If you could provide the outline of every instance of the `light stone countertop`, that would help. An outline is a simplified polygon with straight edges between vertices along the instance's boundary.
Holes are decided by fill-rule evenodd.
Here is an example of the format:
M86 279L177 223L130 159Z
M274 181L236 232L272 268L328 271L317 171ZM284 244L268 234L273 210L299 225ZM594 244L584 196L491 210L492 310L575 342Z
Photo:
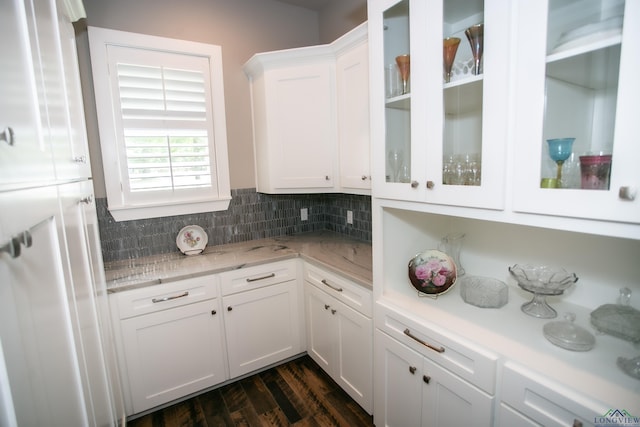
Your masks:
M371 244L327 231L291 235L216 246L208 246L202 254L193 256L186 256L179 252L105 263L105 270L108 292L112 293L194 277L211 274L298 257L322 267L329 269L362 286L372 289L372 259Z

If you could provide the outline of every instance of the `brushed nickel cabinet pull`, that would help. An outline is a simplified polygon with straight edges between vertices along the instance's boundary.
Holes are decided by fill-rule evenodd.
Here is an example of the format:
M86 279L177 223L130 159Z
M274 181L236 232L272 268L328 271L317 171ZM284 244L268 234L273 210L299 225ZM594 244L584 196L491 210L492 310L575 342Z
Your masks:
M433 345L428 343L412 334L410 330L408 328L404 330L404 334L411 338L430 349L440 353L442 353L446 350L442 347L437 347Z
M13 146L15 141L14 132L12 128L11 127L7 127L1 131L0 134L0 141L5 141L9 146Z
M275 277L275 273L271 273L263 276L252 278L246 278L246 281L250 283L251 282L258 281L266 279Z
M186 291L184 293L177 295L160 298L153 298L152 301L153 303L157 303L169 301L171 300L185 297L189 295L189 293L190 292Z
M322 283L325 285L338 292L343 292L343 290L342 288L331 285L326 279L322 279L321 282Z
M432 181L431 180L427 181L426 186L429 189L433 189L435 185L436 184Z
M419 184L418 182L414 180L414 181L411 182L411 188L416 188L420 185Z

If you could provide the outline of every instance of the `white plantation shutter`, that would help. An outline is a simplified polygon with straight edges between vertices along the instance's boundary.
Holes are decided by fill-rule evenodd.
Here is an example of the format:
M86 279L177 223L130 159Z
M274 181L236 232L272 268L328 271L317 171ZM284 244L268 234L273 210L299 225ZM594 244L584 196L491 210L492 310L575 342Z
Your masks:
M108 124L115 142L115 150L107 154L118 164L118 186L107 186L109 208L113 214L115 210L152 206L158 212L143 217L206 211L201 207L192 210L184 208L190 203L199 203L215 200L229 200L228 167L226 163L226 138L224 114L216 114L216 106L224 108L222 93L221 62L216 65L211 56L166 49L166 43L153 48L127 45L120 43L106 43L103 47L106 57L105 64L108 70L108 88L112 117ZM90 42L95 31L122 34L111 30L90 28ZM167 206L180 205L176 212L169 211ZM119 200L112 200L110 193L118 192ZM163 42L191 43L159 38ZM99 92L96 88L96 99L99 107ZM150 36L134 35L139 37L158 39ZM99 124L103 135L100 110Z
M120 111L120 126L116 125L123 141L121 157L124 190L131 200L158 197L158 193L150 196L144 192L166 192L167 201L184 198L179 191L197 188L208 188L217 193L216 182L212 177L215 172L210 155L209 144L213 138L211 102L210 97L211 89L208 83L209 65L206 58L163 52L109 46L108 51L111 66L112 86Z

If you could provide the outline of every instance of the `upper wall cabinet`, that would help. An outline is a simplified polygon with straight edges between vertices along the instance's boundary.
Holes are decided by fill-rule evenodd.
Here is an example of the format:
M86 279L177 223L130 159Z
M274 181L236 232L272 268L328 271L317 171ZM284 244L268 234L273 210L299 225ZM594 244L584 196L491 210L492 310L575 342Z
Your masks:
M500 209L504 208L505 149L507 136L505 120L508 114L509 5L504 2L491 0L456 1L372 0L369 4L371 79L371 122L374 165L374 194L379 197L449 205Z
M47 184L89 177L90 173L82 101L80 94L74 32L70 17L66 14L66 3L57 8L54 0L31 2L12 0L3 5L0 33L5 41L0 48L3 60L0 72L0 85L2 96L0 100L0 190Z
M516 64L516 151L515 164L514 209L519 211L640 224L640 200L636 194L640 183L640 146L637 142L638 125L637 102L640 92L640 82L636 74L640 64L640 2L629 0L555 0L541 1L532 0L518 2Z
M366 45L367 29L366 23L331 44L256 54L245 64L244 69L251 82L256 176L257 191L268 193L342 192L342 182L347 192L360 192L369 188L368 112L368 58L362 56L362 45ZM341 170L345 175L344 183L341 177ZM341 154L349 158L342 161Z

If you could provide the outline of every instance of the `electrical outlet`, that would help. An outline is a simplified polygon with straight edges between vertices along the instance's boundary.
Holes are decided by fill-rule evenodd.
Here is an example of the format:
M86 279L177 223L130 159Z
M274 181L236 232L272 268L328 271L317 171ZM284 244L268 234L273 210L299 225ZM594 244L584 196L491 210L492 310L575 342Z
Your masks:
M353 212L351 210L347 210L347 224L353 224Z
M301 216L301 220L303 221L307 221L308 219L308 209L306 208L301 208L300 214Z

